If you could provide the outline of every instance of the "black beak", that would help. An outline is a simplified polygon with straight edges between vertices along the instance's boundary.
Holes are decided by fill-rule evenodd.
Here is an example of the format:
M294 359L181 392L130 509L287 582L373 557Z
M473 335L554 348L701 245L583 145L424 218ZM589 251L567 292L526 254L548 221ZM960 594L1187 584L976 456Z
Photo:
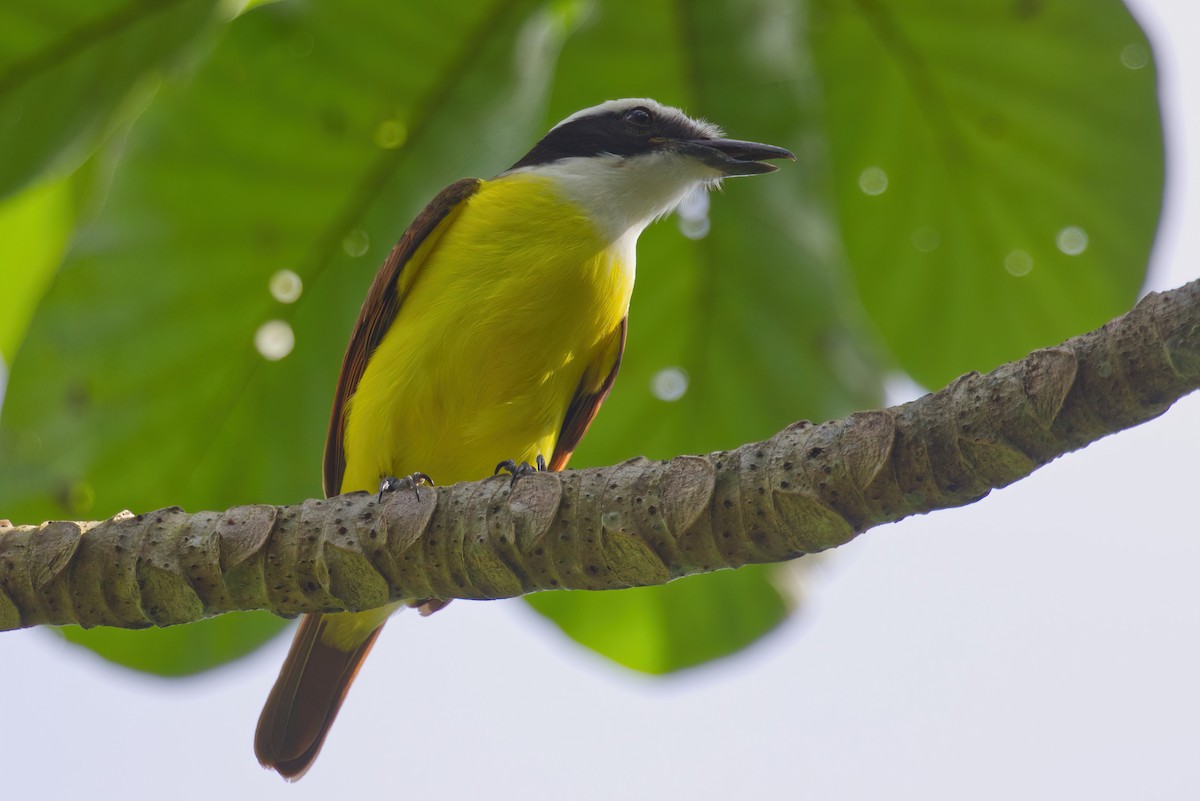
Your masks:
M728 139L699 139L679 142L681 151L698 159L729 177L771 173L779 168L774 165L762 162L766 159L777 159L784 158L795 161L794 154L783 148L770 145L746 141Z

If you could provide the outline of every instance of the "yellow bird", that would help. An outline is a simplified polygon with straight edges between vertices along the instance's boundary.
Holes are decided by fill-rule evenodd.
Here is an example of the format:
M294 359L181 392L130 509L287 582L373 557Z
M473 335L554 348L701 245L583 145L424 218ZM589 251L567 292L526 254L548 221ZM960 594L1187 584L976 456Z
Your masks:
M636 240L648 224L673 210L686 196L727 178L775 171L764 159L795 158L783 148L725 138L717 127L649 99L623 99L579 111L556 125L517 163L491 180L462 179L442 190L416 218L383 263L359 314L338 379L324 457L324 494L411 487L430 476L445 484L483 479L505 462L517 476L549 456L549 470L562 470L612 386L625 345L629 304L634 282ZM259 761L291 781L300 778L313 763L353 679L389 615L403 603L368 612L305 615L260 719L254 745ZM427 614L446 604L433 598L409 602Z

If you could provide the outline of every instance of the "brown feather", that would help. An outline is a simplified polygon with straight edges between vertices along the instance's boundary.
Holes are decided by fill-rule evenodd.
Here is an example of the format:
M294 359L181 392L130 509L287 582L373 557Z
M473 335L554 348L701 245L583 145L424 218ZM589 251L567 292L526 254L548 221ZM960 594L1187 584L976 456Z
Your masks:
M255 739L255 754L262 766L274 769L290 782L301 778L316 758L354 678L382 628L382 624L351 652L341 650L321 641L321 635L329 618L324 615L306 615L302 620L280 673L261 713Z
M549 470L556 471L564 469L571 456L610 392L619 369L627 337L628 316L621 320L611 345L615 352L609 369L597 384L598 374L586 371L570 403L549 465Z
M482 181L474 178L465 178L453 183L437 195L415 219L394 247L376 275L361 309L343 360L332 408L324 456L323 484L326 498L342 493L341 483L345 471L344 430L346 404L357 388L369 359L388 331L397 314L407 290L400 281L403 270L415 252L442 220L464 201L477 191Z
M304 775L315 759L352 682L382 628L382 623L349 652L322 641L322 634L335 618L325 615L306 615L302 620L278 678L261 713L254 745L259 761L292 782ZM344 419L347 403L357 389L368 361L393 323L413 278L403 271L416 252L443 220L479 189L480 180L470 178L457 181L438 194L414 220L387 257L376 276L361 309L342 363L333 403L323 462L323 486L326 497L339 495L346 465L344 447ZM444 602L422 601L423 615L442 607Z

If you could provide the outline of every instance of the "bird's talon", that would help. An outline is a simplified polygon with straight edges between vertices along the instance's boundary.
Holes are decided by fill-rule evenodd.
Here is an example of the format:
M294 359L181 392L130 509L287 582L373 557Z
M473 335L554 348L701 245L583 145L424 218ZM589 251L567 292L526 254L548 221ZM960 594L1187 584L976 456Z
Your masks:
M381 503L385 492L410 489L414 492L416 499L420 501L419 487L423 485L434 486L434 482L426 473L416 472L402 478L390 477L383 478L380 483L378 499Z
M539 453L536 458L536 466L531 465L527 462L517 463L511 459L504 460L497 465L493 475L497 475L504 471L510 473L512 477L510 487L514 487L519 477L527 475L546 471L547 467L543 455Z

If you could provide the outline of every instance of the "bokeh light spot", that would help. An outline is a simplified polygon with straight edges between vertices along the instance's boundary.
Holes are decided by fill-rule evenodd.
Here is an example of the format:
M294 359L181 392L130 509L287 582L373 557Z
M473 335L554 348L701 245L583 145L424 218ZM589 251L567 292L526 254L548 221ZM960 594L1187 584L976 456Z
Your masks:
M288 304L293 303L301 296L303 289L302 279L292 270L284 269L276 272L270 277L269 287L272 297L279 302Z
M295 338L293 330L287 322L280 320L272 320L266 322L257 329L254 338L254 344L259 353L266 359L272 361L279 361L291 353L295 344Z
M347 255L356 258L366 255L370 248L370 241L369 236L366 231L357 228L348 232L343 239L342 244L342 248Z
M655 374L651 382L651 390L654 396L660 400L671 402L679 400L687 392L689 380L686 372L681 367L668 367Z
M710 203L707 191L701 189L688 194L677 208L677 220L680 232L688 239L697 240L704 238L710 231L711 225L709 214Z
M1056 237L1056 244L1060 251L1067 255L1081 255L1088 247L1088 235L1083 229L1077 226L1068 226L1059 231Z
M1014 276L1021 277L1028 275L1033 270L1034 262L1032 256L1026 251L1018 249L1012 251L1005 257L1004 266L1007 272Z
M378 125L375 132L375 141L378 147L389 150L401 147L407 139L407 129L402 123L396 120L385 120Z
M1149 62L1150 56L1148 49L1143 45L1139 43L1134 43L1126 46L1122 49L1120 57L1121 62L1127 69L1136 70L1144 68Z
M885 192L888 186L888 174L881 168L874 165L863 170L858 179L859 186L862 192L870 196L877 196Z

